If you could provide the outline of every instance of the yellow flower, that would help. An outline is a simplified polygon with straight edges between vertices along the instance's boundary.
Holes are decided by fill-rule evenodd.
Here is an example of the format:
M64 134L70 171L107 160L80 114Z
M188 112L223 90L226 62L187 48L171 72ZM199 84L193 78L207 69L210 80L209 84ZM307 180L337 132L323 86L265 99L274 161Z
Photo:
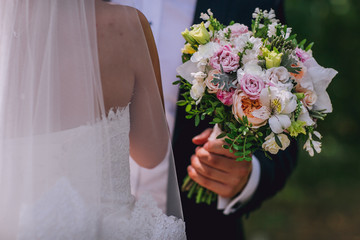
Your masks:
M278 53L275 51L271 51L271 52L266 48L262 48L262 52L264 57L265 57L266 63L266 68L269 69L273 67L279 67L281 62L281 60L283 53Z
M192 45L196 44L196 43L204 45L205 44L210 41L210 35L205 26L203 22L202 23L196 26L190 31L189 32L187 28L183 33L182 31L182 36L184 37L186 41Z
M182 49L181 48L182 53L188 54L192 54L196 52L197 51L193 48L192 47L190 43L186 43Z
M184 29L186 30L181 33L185 40L192 45L195 45L196 44L196 40L190 35L190 31L188 29Z
M306 124L307 123L303 121L299 121L299 120L297 121L293 121L291 122L291 126L288 128L287 129L292 137L296 137L299 135L297 134L303 133L301 134L306 134L306 131L304 127Z

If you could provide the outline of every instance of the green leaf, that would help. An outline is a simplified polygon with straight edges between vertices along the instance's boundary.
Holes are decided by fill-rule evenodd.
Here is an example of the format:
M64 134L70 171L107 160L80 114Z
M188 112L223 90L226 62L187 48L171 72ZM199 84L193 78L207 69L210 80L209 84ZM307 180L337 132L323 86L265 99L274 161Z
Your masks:
M251 161L252 159L252 157L245 157L246 162L247 161Z
M243 161L245 159L243 157L240 157L236 158L236 161Z
M235 150L239 151L243 148L241 146L237 145L234 144L233 147Z
M275 135L275 141L280 148L282 148L282 144L280 140L277 135L276 133Z
M189 112L190 111L192 107L191 104L188 104L185 109L186 112Z
M221 146L225 149L229 149L231 147L228 145L223 145Z
M222 132L224 133L219 134L216 138L218 139L222 138L226 136L226 133Z
M308 39L304 39L297 45L301 48L302 48L306 42L307 40Z
M219 118L215 118L214 117L213 122L217 123L221 123L222 121L223 120Z
M252 145L252 143L247 143L245 146L245 148L250 148Z
M233 142L231 139L225 138L225 140L224 138L225 142L231 145Z
M187 103L187 101L183 100L179 100L177 103L178 106L185 106Z
M185 117L186 119L190 119L193 118L193 115L186 115Z
M231 122L228 122L226 123L229 128L234 131L236 131L236 129L235 125Z
M198 114L195 116L195 126L198 126L200 122L200 118Z
M309 51L311 49L314 44L314 42L312 42L306 47L305 51Z
M237 156L243 156L243 153L239 151L240 152L235 152L234 155Z
M175 81L171 84L175 85L179 85L177 84L181 83L181 80L176 80L178 81Z

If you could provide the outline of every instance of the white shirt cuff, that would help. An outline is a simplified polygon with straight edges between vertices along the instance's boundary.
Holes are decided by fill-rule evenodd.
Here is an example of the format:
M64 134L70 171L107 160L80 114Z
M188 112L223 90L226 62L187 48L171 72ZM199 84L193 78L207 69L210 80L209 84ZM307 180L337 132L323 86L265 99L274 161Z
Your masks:
M243 205L249 201L255 192L259 183L261 170L259 160L253 154L252 159L252 171L250 175L250 177L245 187L239 195L232 199L228 198L224 198L220 196L218 196L218 200L217 209L220 210L224 209L223 213L224 215L228 215L234 212Z

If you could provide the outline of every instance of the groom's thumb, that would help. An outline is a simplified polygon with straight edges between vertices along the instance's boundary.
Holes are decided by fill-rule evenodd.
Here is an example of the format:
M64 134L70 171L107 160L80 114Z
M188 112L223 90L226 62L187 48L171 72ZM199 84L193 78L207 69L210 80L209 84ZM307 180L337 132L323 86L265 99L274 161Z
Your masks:
M192 139L193 143L197 145L201 145L205 144L208 140L208 138L210 135L212 131L212 130L213 129L209 128L205 130L200 134L196 136Z

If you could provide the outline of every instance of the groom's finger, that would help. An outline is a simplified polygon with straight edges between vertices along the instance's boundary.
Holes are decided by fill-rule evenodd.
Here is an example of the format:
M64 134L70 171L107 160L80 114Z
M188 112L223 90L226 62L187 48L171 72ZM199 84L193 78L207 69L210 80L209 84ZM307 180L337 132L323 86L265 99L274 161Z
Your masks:
M197 172L206 177L210 179L215 180L224 184L229 176L226 172L216 168L214 168L200 161L200 159L195 155L194 154L191 158L191 165L196 171Z
M195 154L199 159L202 163L207 164L207 165L220 170L227 172L231 171L231 169L235 160L233 158L229 158L223 155L215 154L211 153L208 151L203 147L198 147L195 152Z
M196 136L192 139L193 143L197 145L201 145L205 144L208 140L208 138L212 132L212 130L213 129L209 128L205 130L200 134Z
M227 144L224 140L220 139L215 139L217 140L208 141L204 146L205 149L210 152L216 154L225 156L231 158L238 158L233 154L235 153L232 153L227 149L224 148L223 145L227 145Z
M227 197L227 193L229 192L230 187L222 183L208 178L204 176L195 170L192 166L188 166L188 173L191 179L198 183L200 185L220 195L220 196Z

